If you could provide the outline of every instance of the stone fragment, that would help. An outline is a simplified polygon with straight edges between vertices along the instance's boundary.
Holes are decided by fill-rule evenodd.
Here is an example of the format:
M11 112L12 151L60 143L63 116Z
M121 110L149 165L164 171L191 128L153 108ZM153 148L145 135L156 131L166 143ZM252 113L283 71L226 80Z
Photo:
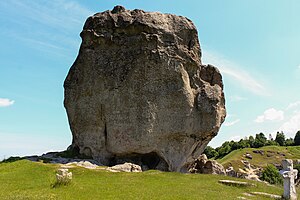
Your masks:
M282 197L278 195L268 193L262 192L250 192L250 194L258 196L261 196L273 199L282 199Z
M231 165L230 167L228 167L225 171L227 176L236 177L237 177L237 173Z
M264 155L264 150L253 150L253 153L255 153L259 154Z
M202 154L193 162L189 168L189 172L192 173L196 173L211 174L226 175L226 173L224 167L216 161L214 160L208 160L205 154Z
M251 166L251 165L248 161L244 161L242 160L243 165L244 163L244 167L243 169L239 168L237 173L237 177L242 178L248 179L249 180L253 180L261 182L261 180L259 178L260 174L262 170L261 168L256 168Z
M252 159L252 155L248 153L246 153L245 156L246 158L251 159Z
M115 172L142 172L141 166L130 163L123 163L125 164L121 164L110 167L107 168L108 171Z
M60 168L62 169L58 169L57 171L56 178L58 184L68 184L72 179L72 172L69 172L68 169Z
M105 165L112 165L111 160L116 160L120 157L124 158L128 157L132 160L138 160L149 169L166 168L166 170L186 172L190 163L202 153L210 140L217 135L218 131L226 116L222 77L218 69L212 65L204 65L201 61L201 51L196 28L190 19L180 16L137 10L128 10L121 6L116 6L113 10L97 13L87 19L80 35L82 39L79 53L64 82L65 94L64 103L73 137L72 148L78 149L79 153L94 159ZM154 155L150 160L144 155Z
M218 182L226 185L240 187L254 187L257 185L255 184L242 181L226 180L219 180Z
M206 162L203 168L203 173L206 174L211 174L226 175L226 173L224 167L216 161L214 160L210 160Z

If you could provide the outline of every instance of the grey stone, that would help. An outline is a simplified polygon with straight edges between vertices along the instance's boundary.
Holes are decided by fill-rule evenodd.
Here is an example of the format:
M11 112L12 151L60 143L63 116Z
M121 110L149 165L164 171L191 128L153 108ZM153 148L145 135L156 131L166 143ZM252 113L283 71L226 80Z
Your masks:
M255 184L242 181L226 180L219 180L218 182L223 184L226 185L239 187L243 186L241 187L254 187L257 185Z
M226 173L224 167L216 161L214 160L210 160L206 162L203 168L203 173L206 174L211 174L226 175Z
M282 199L282 197L278 195L268 193L262 192L250 192L250 194L257 196L268 197L266 198L275 199Z
M121 164L110 167L107 168L108 171L115 172L142 172L141 166L130 163L123 163L125 164Z
M222 77L218 69L212 65L203 65L201 61L201 51L196 28L192 22L185 17L155 12L145 12L141 10L127 10L119 5L112 10L98 13L88 18L81 33L82 42L79 53L64 82L65 94L64 103L73 137L72 148L79 148L80 153L93 158L106 165L110 165L113 158L137 156L141 161L145 154L155 154L157 162L150 162L152 168L167 166L167 170L184 172L193 160L199 156L212 138L216 136L226 116Z
M61 184L65 184L69 183L72 179L72 172L69 172L68 169L62 168L57 170L56 179L57 183Z
M251 159L252 159L252 155L248 153L246 153L245 156L246 158Z
M228 167L225 171L227 176L236 177L237 177L237 173L231 165L230 167Z
M189 168L189 172L192 173L196 173L211 174L226 175L226 173L224 167L216 161L214 160L208 160L205 154L203 154L198 157Z

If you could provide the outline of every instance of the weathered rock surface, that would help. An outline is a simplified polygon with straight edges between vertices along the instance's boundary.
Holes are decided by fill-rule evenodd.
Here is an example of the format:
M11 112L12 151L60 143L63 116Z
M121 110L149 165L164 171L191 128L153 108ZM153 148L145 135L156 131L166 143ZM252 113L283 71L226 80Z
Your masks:
M69 172L68 169L58 169L57 172L56 176L56 180L58 184L67 184L71 182L72 178L72 172Z
M242 178L248 179L249 180L253 180L261 182L261 180L259 178L261 174L262 169L260 168L256 168L249 163L249 162L245 160L241 160L241 161L244 165L244 167L243 169L239 168L237 173L237 177Z
M189 172L194 173L212 174L225 175L226 175L226 172L223 166L216 161L214 160L208 160L205 154L203 154L198 157L200 158L195 159L194 163L189 167Z
M201 65L201 51L196 28L192 22L185 17L155 12L145 12L141 10L128 10L118 5L112 10L96 14L88 18L81 33L82 41L78 57L72 66L67 76L64 84L65 92L64 104L67 111L69 122L73 136L72 147L79 149L80 153L91 157L106 165L111 164L111 160L116 160L120 157L135 157L150 168L165 168L172 171L186 171L188 165L201 154L208 143L217 134L226 114L222 78L218 69L211 65Z
M110 167L107 168L108 171L115 172L142 172L142 170L140 166L132 163L123 163L125 164L121 164Z

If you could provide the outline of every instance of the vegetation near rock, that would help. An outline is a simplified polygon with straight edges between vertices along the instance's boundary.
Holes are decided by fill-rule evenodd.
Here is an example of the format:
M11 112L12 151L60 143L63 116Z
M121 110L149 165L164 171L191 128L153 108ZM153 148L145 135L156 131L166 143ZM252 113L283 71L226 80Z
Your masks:
M219 154L218 153L215 149L210 146L207 146L204 151L204 153L207 157L208 159L218 157Z
M268 182L271 184L281 184L279 185L283 184L283 179L278 170L274 165L268 165L262 172L260 179Z
M295 145L300 145L300 129L296 134L294 140Z
M285 136L283 132L277 132L275 140L280 146L284 146L285 144Z
M289 146L300 145L300 132L299 130L296 134L294 139L292 138L286 138L284 133L282 132L277 132L275 140L274 141L270 133L269 139L267 139L265 135L262 133L256 134L255 138L252 136L247 137L239 140L240 141L226 141L219 147L215 149L209 146L207 146L204 152L210 160L210 158L215 158L219 159L225 156L231 152L238 149L242 149L251 147L252 148L260 148L266 146ZM265 153L259 150L254 150L261 154ZM273 156L269 153L266 154L270 157Z
M51 185L55 180L55 172L58 166L53 164L45 164L38 162L33 162L26 160L20 161L5 163L0 163L0 200L8 199L49 200L53 199L62 200L109 199L132 199L153 200L157 199L161 200L174 199L220 200L219 199L229 200L234 199L246 192L259 191L280 195L282 192L282 187L275 186L271 187L263 183L248 181L250 183L255 183L258 187L232 187L218 183L218 181L226 177L220 176L208 174L182 174L178 173L162 172L155 170L150 170L140 173L115 173L106 171L105 168L96 170L92 170L79 167L72 168L72 172L74 177L71 184L66 187L51 189ZM236 181L241 181L241 179L227 177L225 178ZM268 200L268 198L258 198L264 200ZM258 199L256 198L247 198L248 199Z

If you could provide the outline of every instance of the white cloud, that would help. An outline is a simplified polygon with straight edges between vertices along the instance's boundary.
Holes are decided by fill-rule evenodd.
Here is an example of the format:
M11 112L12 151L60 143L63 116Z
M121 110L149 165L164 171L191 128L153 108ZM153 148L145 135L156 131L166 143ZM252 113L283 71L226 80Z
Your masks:
M236 119L236 120L229 122L225 122L224 125L225 126L227 127L232 126L239 122L240 120L241 119Z
M297 102L290 103L286 109L287 110L294 108L296 108L300 106L300 101L295 101Z
M0 98L0 107L6 107L11 105L14 104L14 100L12 100L5 98Z
M277 110L273 108L271 108L264 111L263 115L258 116L254 121L257 123L261 123L265 121L282 121L284 118L284 112L280 110Z
M236 95L232 96L230 96L229 99L233 102L237 102L247 100L247 98Z
M269 96L270 92L266 89L261 80L258 80L248 73L247 71L243 70L246 67L243 67L238 64L231 61L216 53L209 51L203 51L203 55L202 59L205 63L209 63L218 67L223 74L233 79L238 82L238 84L255 94L263 96Z
M298 69L300 69L300 65L298 65Z
M291 137L294 137L296 132L300 130L300 112L297 112L293 115L292 115L290 119L281 125L279 129L277 130L279 131L283 131L283 132Z

